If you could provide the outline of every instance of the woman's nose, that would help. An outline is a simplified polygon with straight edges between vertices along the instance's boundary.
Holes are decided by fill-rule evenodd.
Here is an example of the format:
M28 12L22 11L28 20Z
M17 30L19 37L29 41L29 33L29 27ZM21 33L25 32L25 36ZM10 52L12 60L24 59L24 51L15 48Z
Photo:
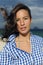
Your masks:
M21 20L20 21L21 26L22 25L26 24L25 23L23 19Z

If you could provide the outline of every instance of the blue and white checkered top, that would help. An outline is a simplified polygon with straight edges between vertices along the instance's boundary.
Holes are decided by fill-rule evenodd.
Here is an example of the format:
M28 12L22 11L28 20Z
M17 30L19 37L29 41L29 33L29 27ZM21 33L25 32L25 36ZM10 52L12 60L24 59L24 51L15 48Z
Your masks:
M31 35L30 40L32 47L32 53L27 53L27 52L20 49L16 47L16 44L14 40L16 36L14 34L10 36L7 43L6 44L3 50L2 51L1 53L0 51L0 65L43 65L43 38L35 35Z

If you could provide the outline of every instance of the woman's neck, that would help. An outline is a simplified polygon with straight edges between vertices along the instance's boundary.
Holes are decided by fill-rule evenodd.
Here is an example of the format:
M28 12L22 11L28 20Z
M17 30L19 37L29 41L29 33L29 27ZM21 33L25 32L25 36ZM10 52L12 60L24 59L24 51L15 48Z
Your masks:
M19 39L24 40L28 39L29 41L30 39L30 33L29 33L25 35L19 34L18 38L19 36Z
M31 50L30 38L30 33L28 33L28 34L24 36L24 35L19 34L19 36L15 39L16 43L16 47L27 52L31 53L32 48Z

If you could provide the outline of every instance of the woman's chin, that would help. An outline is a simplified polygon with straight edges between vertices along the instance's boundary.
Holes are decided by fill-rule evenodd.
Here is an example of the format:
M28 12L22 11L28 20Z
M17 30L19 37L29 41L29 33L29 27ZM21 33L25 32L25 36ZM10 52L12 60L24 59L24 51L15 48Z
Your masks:
M28 32L24 32L20 33L20 34L25 36L26 34L27 36Z

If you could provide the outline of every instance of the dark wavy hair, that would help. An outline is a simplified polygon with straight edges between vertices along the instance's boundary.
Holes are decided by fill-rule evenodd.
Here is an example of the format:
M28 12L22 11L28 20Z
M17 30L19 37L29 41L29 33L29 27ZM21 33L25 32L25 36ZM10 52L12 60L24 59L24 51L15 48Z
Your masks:
M27 11L28 11L30 18L31 20L31 13L30 8L25 5L21 3L20 3L15 6L16 7L12 9L12 12L11 10L9 17L8 15L6 21L7 19L7 24L5 26L5 32L3 36L6 38L8 38L11 34L15 34L18 35L19 33L17 29L16 18L16 14L19 10L23 9Z

